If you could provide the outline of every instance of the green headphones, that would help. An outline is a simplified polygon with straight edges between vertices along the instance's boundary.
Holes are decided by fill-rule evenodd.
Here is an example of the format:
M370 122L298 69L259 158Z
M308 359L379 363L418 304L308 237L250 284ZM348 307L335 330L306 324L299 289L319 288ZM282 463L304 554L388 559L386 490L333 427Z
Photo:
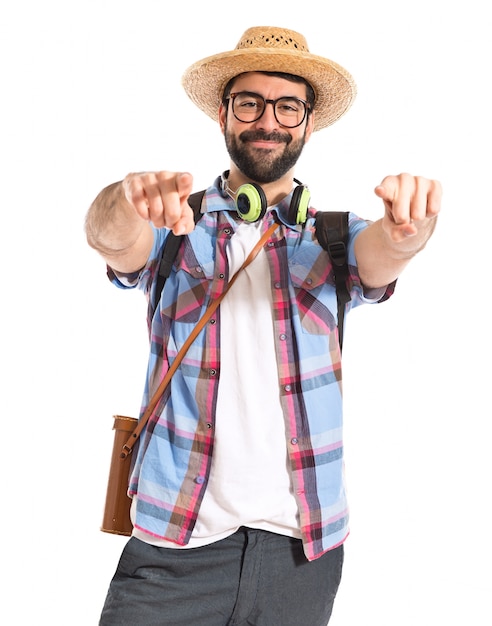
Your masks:
M265 214L267 207L267 201L266 196L261 186L255 183L247 183L240 186L234 194L229 188L227 182L228 171L222 175L222 189L235 200L237 213L246 221L255 222L262 218ZM294 181L298 186L294 189L289 207L285 218L288 224L303 224L306 222L310 199L310 193L308 188L295 178Z

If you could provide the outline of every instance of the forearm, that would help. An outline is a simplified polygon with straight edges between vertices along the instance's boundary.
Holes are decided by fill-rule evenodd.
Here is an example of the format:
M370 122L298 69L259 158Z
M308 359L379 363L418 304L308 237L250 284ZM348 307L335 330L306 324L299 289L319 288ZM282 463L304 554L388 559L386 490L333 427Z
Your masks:
M436 223L436 218L432 218L423 221L419 226L416 235L394 242L383 227L383 218L375 222L357 236L355 243L355 251L360 279L366 288L377 288L385 286L395 281L414 256L423 250L434 230Z
M88 244L100 253L109 265L114 269L121 272L132 272L141 268L146 262L152 243L152 234L148 222L140 217L133 206L126 199L121 181L110 185L101 191L91 205L86 216L85 229Z

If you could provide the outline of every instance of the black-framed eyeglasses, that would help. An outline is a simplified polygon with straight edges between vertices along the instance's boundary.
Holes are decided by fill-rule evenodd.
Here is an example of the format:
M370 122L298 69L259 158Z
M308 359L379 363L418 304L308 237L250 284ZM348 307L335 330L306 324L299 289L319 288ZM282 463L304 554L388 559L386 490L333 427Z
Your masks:
M280 125L289 128L295 128L299 126L303 123L310 108L310 103L294 96L285 96L274 100L265 98L259 94L253 92L243 91L242 92L232 93L228 97L232 102L232 110L234 115L237 120L245 123L251 123L260 119L264 113L267 104L272 104L275 118Z

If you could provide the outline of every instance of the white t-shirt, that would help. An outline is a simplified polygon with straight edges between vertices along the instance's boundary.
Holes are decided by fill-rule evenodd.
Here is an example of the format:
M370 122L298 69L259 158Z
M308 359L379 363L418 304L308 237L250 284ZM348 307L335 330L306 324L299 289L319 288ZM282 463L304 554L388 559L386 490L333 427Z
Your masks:
M269 265L263 249L251 264L239 274L234 284L221 304L221 366L216 416L214 449L210 477L192 536L186 547L190 548L208 544L232 534L242 525L300 538L297 507L293 493L287 457L285 426L279 395L277 364L272 331L273 320ZM231 276L238 270L260 237L260 222L252 223L242 222L230 242L227 251ZM153 545L178 548L176 543L160 540L135 528L134 536ZM132 508L137 505L134 497Z

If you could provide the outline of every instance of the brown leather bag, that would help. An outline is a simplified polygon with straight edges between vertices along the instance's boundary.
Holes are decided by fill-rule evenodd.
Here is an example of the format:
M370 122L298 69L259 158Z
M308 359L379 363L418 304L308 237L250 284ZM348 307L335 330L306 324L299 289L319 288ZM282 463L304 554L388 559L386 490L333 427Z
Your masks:
M105 504L101 531L121 535L130 536L133 528L130 518L131 499L127 494L131 461L131 455L122 458L121 452L129 435L135 428L138 422L136 418L114 415L113 429L115 430Z
M114 415L114 438L101 531L109 533L128 536L132 534L133 527L130 518L131 498L127 495L131 462L131 454L133 447L154 410L159 400L186 352L232 286L239 272L251 263L266 242L279 225L275 221L263 235L245 260L242 266L231 278L222 294L210 303L207 309L184 343L153 396L140 420L134 418Z

